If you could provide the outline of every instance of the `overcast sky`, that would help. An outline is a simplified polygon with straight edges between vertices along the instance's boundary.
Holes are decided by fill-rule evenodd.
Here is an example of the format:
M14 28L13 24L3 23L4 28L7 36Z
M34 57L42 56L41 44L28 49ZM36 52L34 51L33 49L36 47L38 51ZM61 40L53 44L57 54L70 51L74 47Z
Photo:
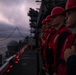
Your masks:
M35 9L39 7L40 6L36 4L38 3L34 2L37 0L0 0L0 37L2 33L3 35L6 31L7 32L11 33L15 27L18 27L20 29L21 33L23 33L28 34L29 32L30 27L29 26L29 16L27 14L29 10L30 7Z

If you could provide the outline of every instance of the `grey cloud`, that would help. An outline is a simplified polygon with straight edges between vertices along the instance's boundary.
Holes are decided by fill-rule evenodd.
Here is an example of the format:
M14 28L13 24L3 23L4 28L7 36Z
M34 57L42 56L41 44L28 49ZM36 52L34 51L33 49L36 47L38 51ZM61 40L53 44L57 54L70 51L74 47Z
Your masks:
M30 3L34 3L36 1L34 0L0 0L0 3L4 3L9 5L9 4L13 3L14 5L14 3L18 4L25 3L23 2L30 4Z
M24 35L29 34L29 28L30 30L29 23L29 19L27 15L28 11L29 8L32 7L36 8L35 1L36 0L0 0L0 13L12 23L20 29L20 32ZM7 24L5 23L0 23L0 35L1 37L1 33L3 36L3 31L5 35L5 32L9 32L6 34L10 34L10 32L12 32L15 27ZM21 10L22 5L23 6L26 8ZM17 34L17 30L15 33ZM1 32L2 30L2 33Z
M12 21L17 24L18 22L22 21L22 23L24 23L24 19L27 20L28 19L27 12L28 14L28 10L31 6L36 7L34 3L36 1L34 0L0 0L1 3L0 4L4 3L3 4L0 8L0 12L7 18L10 20L8 21ZM21 10L21 6L24 5L25 8L23 9L24 11ZM13 6L11 3L15 3L17 4ZM22 5L17 5L20 3ZM9 4L8 5L8 6L5 5ZM24 3L24 4L23 5L23 3ZM26 19L26 17L27 17L27 18Z
M13 30L17 27L15 27L10 25L9 24L0 22L0 37L7 37L14 31L14 33L13 33L11 37L20 37L24 36L24 37L29 34L28 31L28 29L19 28L20 34L17 29L15 31ZM21 32L22 36L20 35Z
M19 5L23 3L24 2L26 2L26 0L0 0L1 5L2 4L5 4L7 6L15 5Z
M9 21L14 23L15 24L25 24L25 20L27 22L26 20L28 20L27 13L28 11L27 12L24 8L24 11L20 11L22 10L19 8L21 6L17 7L7 7L9 8L2 6L5 8L1 8L1 12ZM27 17L27 18L26 19L26 17ZM28 21L28 22L29 22L30 21Z
M11 25L6 23L0 22L0 31L3 30L10 30L8 29L12 30L9 28L14 28L16 27L12 26Z

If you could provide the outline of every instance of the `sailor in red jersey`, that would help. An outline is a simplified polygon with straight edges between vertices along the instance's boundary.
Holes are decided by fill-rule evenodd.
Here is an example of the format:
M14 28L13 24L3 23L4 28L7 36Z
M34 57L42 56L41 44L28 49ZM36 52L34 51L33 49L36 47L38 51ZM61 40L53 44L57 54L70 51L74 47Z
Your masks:
M45 35L47 31L47 29L45 28L47 28L46 24L46 20L45 19L42 21L42 25L41 29L42 31L40 35L40 47L42 48L44 46L45 40Z
M65 5L66 18L67 16L66 23L67 27L71 29L72 33L70 36L68 36L63 47L63 49L61 53L60 60L61 58L64 62L65 60L65 65L61 64L60 64L59 68L61 68L61 66L65 66L63 69L64 70L66 66L66 72L64 75L76 75L76 0L67 0L66 7Z
M50 64L46 61L48 61L47 57L48 59L48 49L47 51L48 44L52 36L55 34L56 30L56 29L53 28L51 22L52 20L50 15L49 14L46 18L46 24L48 28L47 27L48 30L46 34L45 44L43 52L43 58L45 62L45 72L50 74L51 75L52 71L51 73L52 68L51 70L52 67L51 64Z
M46 19L45 18L42 22L42 26L41 29L42 31L40 37L40 49L39 49L41 52L42 63L43 65L41 70L40 75L44 75L45 73L45 58L44 51L46 43L46 40L48 32L48 27L46 23Z
M59 64L61 63L61 60L59 58L60 57L60 53L64 44L64 42L68 36L71 34L71 31L66 28L64 24L64 20L65 20L65 15L64 15L64 8L58 6L53 8L52 12L51 12L51 17L52 17L52 25L54 26L57 31L53 36L53 37L50 39L49 48L48 49L50 51L48 55L49 56L48 59L49 60L48 63L53 63L53 71L54 72L53 75L55 75L58 74L58 66L59 66ZM53 53L53 54L50 54ZM50 52L52 52L50 53ZM54 56L52 57L52 56ZM53 59L53 58L55 58ZM53 61L54 60L54 61Z

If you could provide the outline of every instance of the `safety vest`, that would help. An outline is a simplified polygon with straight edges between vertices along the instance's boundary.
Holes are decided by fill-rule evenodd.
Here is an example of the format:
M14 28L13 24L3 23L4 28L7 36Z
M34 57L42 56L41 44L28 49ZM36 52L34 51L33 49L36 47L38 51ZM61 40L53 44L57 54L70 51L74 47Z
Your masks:
M64 58L64 53L66 49L71 47L72 45L76 44L75 37L75 35L74 34L70 34L72 35L68 36L66 40L62 49L61 55L60 56L60 60L63 62L60 62L58 69L58 75L66 75L66 64Z
M56 31L54 28L50 29L50 32L49 30L46 36L45 44L42 55L43 58L45 63L45 70L47 73L49 65L47 64L46 53L47 47L50 40L53 35L54 35Z
M60 41L60 37L62 33L67 32L71 34L71 31L69 30L64 26L62 26L54 35L51 40L49 44L49 46L50 50L54 50L53 51L54 60L53 67L54 72L56 70L56 66L57 60L56 61L57 57L57 51L59 50L57 50L59 39ZM61 41L62 41L62 40L61 39Z

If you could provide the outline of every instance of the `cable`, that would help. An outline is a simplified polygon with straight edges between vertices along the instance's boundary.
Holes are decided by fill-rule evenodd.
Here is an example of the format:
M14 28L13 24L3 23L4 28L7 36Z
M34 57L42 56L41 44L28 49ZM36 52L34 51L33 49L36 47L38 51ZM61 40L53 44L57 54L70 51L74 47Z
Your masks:
M8 40L6 39L10 38L17 28L17 26L10 35L5 38L1 40L0 39L0 43L2 41Z
M22 38L25 38L21 33L18 27L17 28L17 29Z
M21 33L18 27L16 27L10 35L5 38L1 40L0 41L1 42L6 40L12 36L12 35L15 31L17 29L22 38L25 38Z

